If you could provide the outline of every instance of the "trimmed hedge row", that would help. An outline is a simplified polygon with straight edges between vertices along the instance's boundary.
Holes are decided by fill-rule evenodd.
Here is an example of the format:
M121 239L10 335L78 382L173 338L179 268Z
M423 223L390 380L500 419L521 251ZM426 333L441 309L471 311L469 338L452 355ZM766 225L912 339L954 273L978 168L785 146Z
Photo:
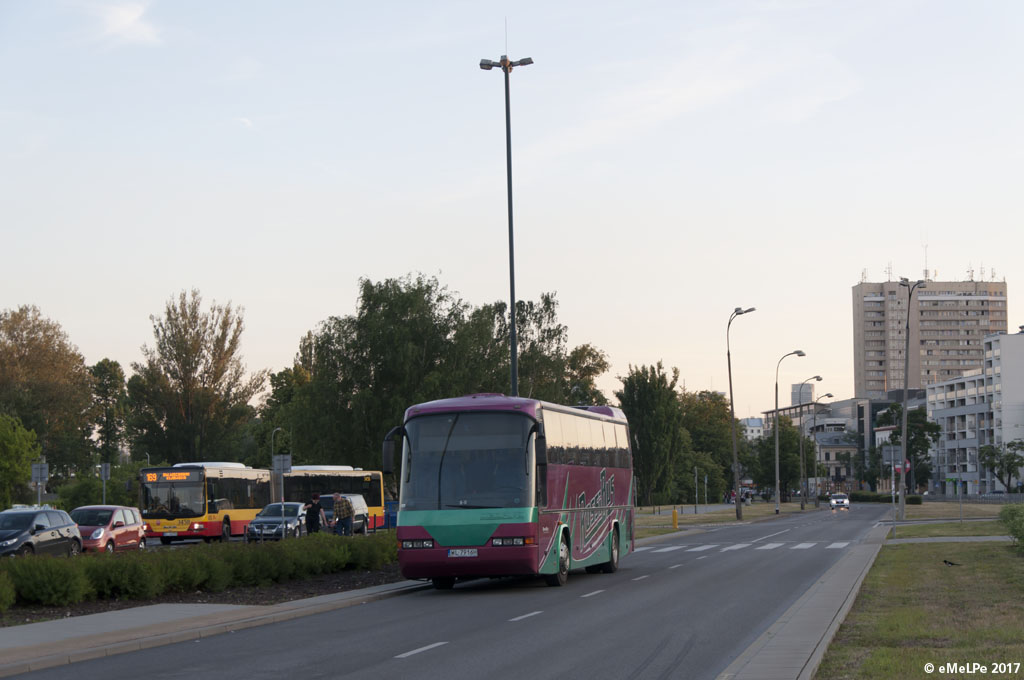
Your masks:
M113 555L99 554L67 559L38 556L22 556L0 562L0 613L16 602L66 605L94 598L150 599L169 592L220 591L233 586L260 586L349 569L378 569L397 560L397 543L390 532L360 538L317 534L299 539L257 544L219 544L199 545L177 550L154 550Z
M1007 528L1009 535L1013 537L1014 541L1019 548L1024 548L1024 505L1016 504L1009 504L1003 506L999 514L999 519Z
M890 493L884 493L865 491L851 491L849 497L851 502L867 502L888 503L892 503L892 497ZM908 505L921 505L924 498L920 495L907 495L905 502Z

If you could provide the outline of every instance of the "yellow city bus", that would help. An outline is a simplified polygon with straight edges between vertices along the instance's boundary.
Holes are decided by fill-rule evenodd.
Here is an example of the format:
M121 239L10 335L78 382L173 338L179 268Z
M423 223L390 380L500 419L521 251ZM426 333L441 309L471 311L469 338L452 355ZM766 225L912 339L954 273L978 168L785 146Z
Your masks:
M369 471L347 466L321 465L292 466L291 472L284 474L284 500L289 501L308 501L314 492L327 496L335 492L357 494L361 494L365 500L368 508L367 526L370 530L385 526L383 484L383 477L381 471ZM329 508L330 501L324 498L324 506ZM273 493L277 501L277 488Z
M240 463L216 462L178 463L174 466L145 468L140 471L140 504L147 538L158 538L165 545L177 540L194 538L227 540L231 535L243 535L247 525L263 507L270 502L270 474L268 470L250 468Z

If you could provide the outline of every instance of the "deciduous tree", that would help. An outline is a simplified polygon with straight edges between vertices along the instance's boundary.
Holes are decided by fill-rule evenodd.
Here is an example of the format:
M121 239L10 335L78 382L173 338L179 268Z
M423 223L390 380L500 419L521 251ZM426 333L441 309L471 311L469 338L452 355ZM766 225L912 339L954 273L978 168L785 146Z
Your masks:
M186 460L235 459L244 454L247 434L243 429L255 413L248 403L262 388L266 378L266 370L247 375L241 356L241 338L244 327L242 309L213 303L207 312L202 310L202 298L196 289L168 301L163 317L151 316L155 341L154 347L143 346L144 363L133 363L135 374L127 385L131 408L130 429L133 453L137 456L147 453L170 464Z
M671 498L676 463L681 457L689 438L683 425L683 416L676 387L679 379L679 369L673 369L670 377L665 371L662 362L652 366L629 367L628 375L619 378L623 388L614 394L627 417L634 440L633 460L638 497L643 504L651 504L659 500L667 501Z
M17 417L25 428L34 432L42 451L50 465L51 476L59 479L88 464L91 447L89 440L92 385L92 379L81 355L58 323L43 317L36 306L22 306L17 309L0 312L0 412Z
M1024 465L1024 455L1020 455L1024 448L1024 441L1017 439L998 447L991 445L982 445L978 451L978 461L983 467L991 469L996 478L1009 493L1011 489L1012 478L1020 475L1020 470Z
M29 484L31 477L31 464L41 453L34 433L25 429L17 418L0 413L0 507L7 508L18 495Z

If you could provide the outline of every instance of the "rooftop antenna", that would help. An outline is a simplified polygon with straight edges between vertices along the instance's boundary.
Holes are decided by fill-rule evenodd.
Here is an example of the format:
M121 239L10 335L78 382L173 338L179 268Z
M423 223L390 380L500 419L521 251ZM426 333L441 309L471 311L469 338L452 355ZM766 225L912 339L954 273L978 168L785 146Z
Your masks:
M861 277L861 282L862 284L867 282L867 269L863 267Z
M928 274L928 246L926 240L923 245L924 251L924 264L923 277L926 281L929 279Z
M967 272L969 282L974 280L974 271L973 267L970 263Z
M886 269L887 281L891 283L893 274L892 262L891 261L887 263Z

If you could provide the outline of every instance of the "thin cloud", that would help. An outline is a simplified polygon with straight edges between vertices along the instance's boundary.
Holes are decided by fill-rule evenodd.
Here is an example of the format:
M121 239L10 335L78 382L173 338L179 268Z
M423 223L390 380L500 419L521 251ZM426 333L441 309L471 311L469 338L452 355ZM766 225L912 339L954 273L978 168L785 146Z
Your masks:
M255 130L255 125L251 119L244 117L237 117L233 119L246 129L249 130Z
M145 16L149 5L145 3L130 2L111 5L94 6L93 11L100 20L101 24L101 39L125 43L155 45L161 43L159 31Z

